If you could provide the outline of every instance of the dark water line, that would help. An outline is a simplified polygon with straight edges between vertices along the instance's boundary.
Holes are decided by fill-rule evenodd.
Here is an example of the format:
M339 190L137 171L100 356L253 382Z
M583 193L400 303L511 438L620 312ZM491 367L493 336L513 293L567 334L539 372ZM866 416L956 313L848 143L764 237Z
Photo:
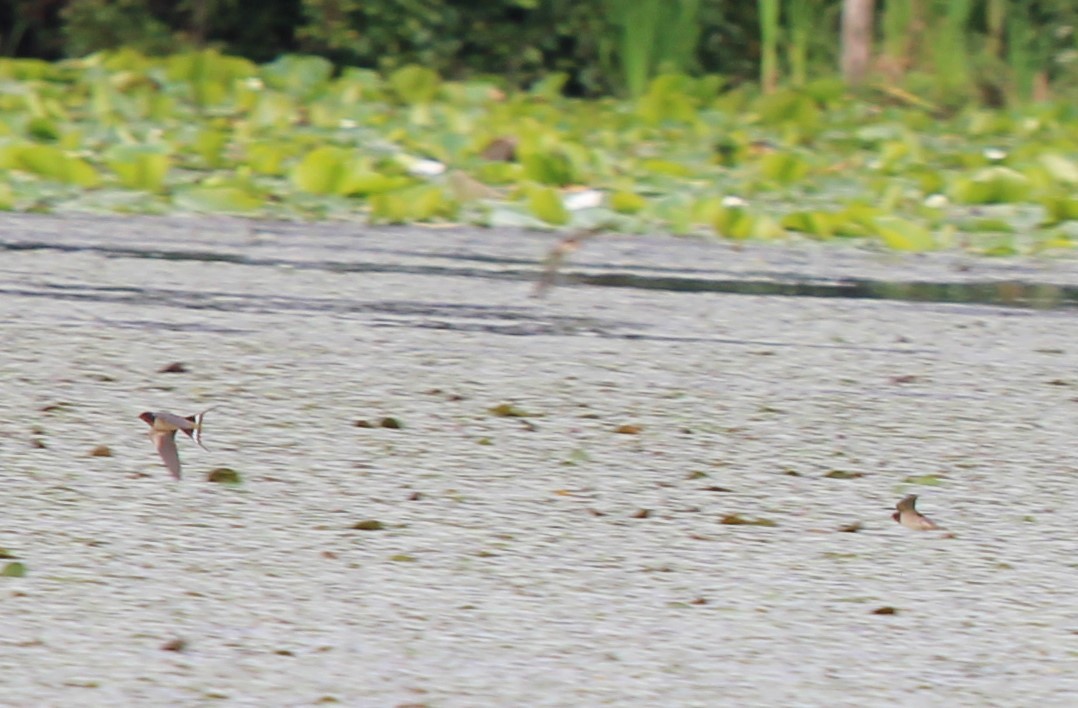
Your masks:
M1002 281L960 282L890 281L850 278L823 282L810 280L726 279L650 276L612 274L568 274L567 281L599 286L665 290L683 292L709 292L796 297L891 300L898 301L989 305L1019 308L1058 309L1078 307L1078 287L1010 280Z
M580 272L569 269L558 278L562 284L699 293L722 293L767 296L886 300L896 301L986 305L1028 309L1067 309L1078 307L1078 287L1074 286L1016 280L959 282L892 281L857 278L829 279L749 272L742 277L710 277L686 275L659 275L649 267L647 273L621 272ZM215 262L257 267L281 267L341 273L386 273L524 281L535 281L540 277L542 265L537 262L533 268L521 267L521 260L501 261L487 257L471 259L475 262L510 264L517 267L499 269L369 262L300 261L203 251L180 251L58 244L39 242L0 243L0 250L17 251L44 250L99 253L107 257L178 261Z

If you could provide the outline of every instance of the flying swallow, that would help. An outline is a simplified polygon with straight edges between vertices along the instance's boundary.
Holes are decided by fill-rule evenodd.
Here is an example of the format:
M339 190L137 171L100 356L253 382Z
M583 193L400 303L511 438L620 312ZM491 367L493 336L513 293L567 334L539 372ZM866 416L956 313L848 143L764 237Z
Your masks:
M600 228L593 228L579 230L559 241L550 251L544 260L544 270L536 284L531 297L543 297L547 291L555 284L558 275L558 271L571 255L580 249L586 240L598 235L604 230Z
M184 417L168 412L143 412L138 417L147 423L151 428L149 435L165 465L175 479L179 479L181 475L181 465L175 439L176 432L180 430L205 450L202 440L202 420L209 408L195 415Z
M911 494L905 497L896 504L897 511L892 514L892 518L901 525L907 528L918 530L937 530L942 528L939 525L917 511L915 505L917 499L917 495Z

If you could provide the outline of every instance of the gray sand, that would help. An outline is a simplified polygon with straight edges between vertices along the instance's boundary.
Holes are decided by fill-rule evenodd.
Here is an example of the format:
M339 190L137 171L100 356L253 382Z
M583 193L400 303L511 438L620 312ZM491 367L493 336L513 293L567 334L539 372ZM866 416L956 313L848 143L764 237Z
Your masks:
M554 237L462 229L371 229L358 224L256 225L231 220L0 216L0 545L27 566L24 578L0 578L0 705L12 705L448 706L725 705L1070 706L1078 693L1078 451L1078 343L1074 311L1033 311L980 306L688 293L565 285L536 301L523 280ZM761 275L864 276L904 279L1028 278L1078 284L1078 267L1070 261L978 261L955 255L894 256L816 245L746 248L670 239L615 238L587 244L569 270ZM180 439L185 478L174 483L158 460L137 414L145 409L192 413L208 406L204 451ZM909 491L950 534L909 532L889 519L894 502ZM238 489L210 483L206 473L226 465L243 475ZM528 418L496 417L487 409L513 403ZM731 513L775 526L720 524ZM354 426L397 417L403 430ZM174 360L187 364L186 374L155 373ZM361 520L379 520L384 530L354 530ZM109 446L112 457L89 456L96 445Z

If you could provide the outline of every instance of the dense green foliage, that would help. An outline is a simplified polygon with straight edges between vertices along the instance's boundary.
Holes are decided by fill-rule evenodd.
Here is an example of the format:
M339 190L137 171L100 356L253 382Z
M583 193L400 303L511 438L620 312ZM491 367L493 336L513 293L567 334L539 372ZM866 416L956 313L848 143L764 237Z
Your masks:
M447 82L425 66L408 65L384 74L354 68L338 73L324 57L287 55L264 65L206 50L153 58L126 50L51 64L35 60L0 60L0 208L21 210L102 210L145 213L220 212L279 218L361 218L376 222L444 222L706 234L738 239L859 239L907 250L955 247L1002 255L1071 246L1078 234L1078 108L1061 101L998 111L970 107L950 114L920 98L910 103L903 94L850 95L834 78L762 95L749 85L729 90L718 78L661 74L636 99L588 101L563 97L557 78L537 82L529 92L505 92L487 81Z
M649 79L663 70L722 75L731 85L763 78L765 86L802 83L836 73L841 0L459 0L263 0L255 6L239 0L0 0L0 50L5 55L56 59L123 47L158 55L206 47L264 62L294 52L320 54L338 65L388 70L416 62L450 78L497 77L508 86L523 86L559 71L568 77L566 88L572 95L641 94ZM876 75L936 101L1000 103L1078 89L1078 4L1070 0L888 0L878 5Z
M716 233L728 238L859 238L910 251L950 246L1001 254L1069 246L1078 234L1078 110L1062 97L1078 95L1078 4L1068 0L889 0L879 9L872 81L851 92L836 75L841 0L268 0L254 10L243 0L0 0L1 53L46 58L0 59L0 209L87 209L148 212L201 211L304 218L361 216L376 222L461 221L484 224Z

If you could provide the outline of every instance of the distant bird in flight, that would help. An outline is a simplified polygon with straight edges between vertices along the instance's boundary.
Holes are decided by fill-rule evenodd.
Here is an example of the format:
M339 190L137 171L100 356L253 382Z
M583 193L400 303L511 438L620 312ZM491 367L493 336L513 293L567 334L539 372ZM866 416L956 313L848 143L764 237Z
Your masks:
M918 530L937 530L942 528L939 525L917 511L915 505L917 499L917 495L911 494L905 497L896 504L897 511L892 514L892 518L901 525L907 528Z
M206 449L202 443L202 421L205 413L212 409L207 409L198 414L184 417L168 412L143 412L138 417L152 427L149 435L165 465L175 479L179 479L181 475L181 464L175 440L176 431L181 431L196 442L201 448Z
M603 229L597 228L579 230L560 240L549 252L544 260L544 270L534 287L532 297L543 297L546 293L556 282L559 270L571 255L580 249L585 241L602 233Z

